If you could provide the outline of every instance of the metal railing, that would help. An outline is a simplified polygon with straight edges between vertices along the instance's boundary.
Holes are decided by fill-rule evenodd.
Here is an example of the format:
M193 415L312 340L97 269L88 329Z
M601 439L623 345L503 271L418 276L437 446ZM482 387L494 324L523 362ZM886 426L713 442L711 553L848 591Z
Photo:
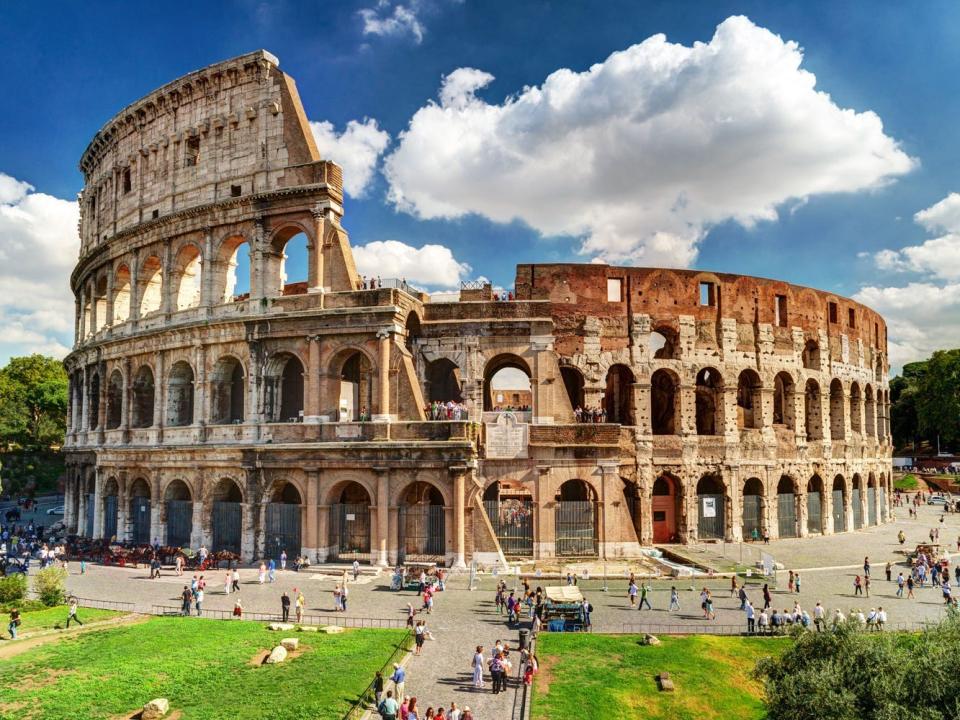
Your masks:
M376 694L374 688L375 680L372 680L359 696L344 716L342 720L359 720L370 708L375 706L376 700ZM384 677L384 683L389 676L394 663L398 662L400 658L411 650L413 642L413 633L408 632L396 646L390 656L380 668L380 672Z
M90 609L115 610L130 613L136 612L134 603L126 602L77 597L78 596L68 596L76 599L80 607Z
M746 636L786 636L795 625L756 627L755 632L749 632L745 624L713 624L709 623L687 624L652 624L640 623L604 624L592 624L585 632L614 635L625 634L646 634L670 636L701 635ZM938 622L934 621L885 623L882 630L875 626L863 626L863 632L918 631L937 626ZM833 622L827 619L823 627L824 632L833 628ZM817 632L812 622L806 631Z
M287 621L283 621L280 613L266 613L252 612L244 610L240 619L259 622L287 622L296 625L308 625L313 626L332 625L347 628L402 628L406 626L406 620L393 618L379 618L359 617L343 615L316 615L304 614L302 621L297 622L292 618ZM150 614L160 616L182 616L182 610L181 606L163 605L151 605ZM220 620L232 620L236 619L231 610L202 609L201 617ZM195 611L191 605L191 615L195 616Z

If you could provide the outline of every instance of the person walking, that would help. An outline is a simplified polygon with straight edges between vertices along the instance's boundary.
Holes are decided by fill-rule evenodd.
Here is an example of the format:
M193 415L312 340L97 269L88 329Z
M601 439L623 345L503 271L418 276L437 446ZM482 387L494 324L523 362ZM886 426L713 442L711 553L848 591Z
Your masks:
M270 558L268 566L268 578L270 583L275 582L276 576L276 563L274 559Z
M863 568L865 577L870 577L870 572L871 564L870 566L869 556L865 556L864 561Z
M232 612L234 617L239 620L242 620L243 608L242 603L240 598L238 596L235 601L234 607Z
M286 591L284 591L281 596L280 600L281 602L281 606L282 622L287 623L289 619L289 617L291 602L290 598Z
M886 564L885 569L886 579L889 583L892 578L892 564L889 560Z
M863 588L861 579L860 575L856 575L853 582L854 590L854 596L859 595L863 595Z
M68 610L68 617L66 623L66 627L69 628L71 620L82 626L83 622L77 617L78 605L78 600L74 597L70 599Z
M229 595L231 591L232 581L232 576L229 570L225 573L224 584L224 594Z
M9 614L8 631L12 640L16 640L18 628L21 623L20 612L18 608L15 607L11 609Z
M280 558L280 562L281 570L285 572L287 561L287 554L285 548L281 553Z
M801 590L801 583L800 574L797 572L794 577L795 592L799 594Z
M668 611L675 611L679 612L681 610L679 600L678 592L675 586L671 586L670 601Z
M360 567L359 563L356 558L353 562L352 566L354 581L357 582L359 575Z
M814 609L814 624L818 632L822 632L825 620L825 612L820 601L818 601Z
M240 578L238 570L236 566L232 569L232 577L231 575L232 585L232 591L240 593Z
M347 611L347 607L348 595L349 594L346 582L344 582L341 588L341 603L342 611L345 612Z
M393 696L393 691L387 690L386 697L382 702L378 703L377 708L383 720L397 720L399 706ZM379 670L377 675L380 676ZM381 678L381 685L382 683L382 676Z
M484 687L483 678L483 667L484 663L483 650L483 645L476 646L475 654L472 661L473 677L473 687L476 689L481 689Z
M897 581L897 587L896 596L902 599L904 588L905 582L904 577L902 572L898 574Z
M747 622L747 630L749 634L755 634L755 612L753 607L749 600L747 600L744 606L744 610L746 614Z
M396 691L396 697L404 697L405 682L406 674L404 669L397 663L393 663L394 671L391 677L391 679L394 684Z
M197 617L201 616L202 610L202 604L204 597L204 590L198 587L198 588L195 594L194 601L196 613Z
M794 590L794 580L795 576L793 570L790 569L788 579L788 592L793 594Z
M421 620L416 624L414 632L415 634L415 650L414 655L419 657L422 653L422 648L424 643L426 630L425 621Z
M630 602L631 608L635 606L636 604L638 589L635 583L631 581L628 587L628 595Z
M641 582L639 607L638 609L642 611L644 604L646 604L648 610L652 611L652 607L649 601L648 597L650 589L646 582Z
M914 599L914 581L912 575L907 577L906 583L908 591L907 595L907 599Z
M772 596L767 583L763 585L762 593L764 601L764 605L763 610L767 610L771 607L772 601Z
M869 576L865 576L863 584L866 598L870 596L870 591L871 579Z
M258 571L258 582L260 585L264 584L266 577L266 570L267 570L265 562L261 561Z
M181 616L189 616L193 597L193 593L188 585L184 585L181 595L182 604L181 609Z

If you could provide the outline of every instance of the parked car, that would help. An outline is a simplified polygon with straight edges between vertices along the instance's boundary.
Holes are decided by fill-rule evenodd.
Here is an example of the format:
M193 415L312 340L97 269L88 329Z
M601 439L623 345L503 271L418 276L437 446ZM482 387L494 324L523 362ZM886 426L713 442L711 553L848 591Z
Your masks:
M944 496L940 495L935 495L930 497L927 501L927 505L947 505L947 500Z
M46 515L64 515L64 506L60 506L56 506L51 508L47 510Z

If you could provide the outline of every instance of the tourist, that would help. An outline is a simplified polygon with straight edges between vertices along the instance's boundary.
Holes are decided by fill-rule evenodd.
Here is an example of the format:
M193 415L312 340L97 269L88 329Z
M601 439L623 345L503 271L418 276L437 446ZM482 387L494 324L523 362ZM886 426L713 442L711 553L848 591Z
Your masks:
M766 610L770 608L772 603L772 596L768 584L764 584L762 589L762 593L764 601L764 605L763 610Z
M17 630L21 623L20 612L18 608L12 607L9 614L8 631L12 640L17 640Z
M469 706L465 706L463 713L460 717L460 720L475 720L471 710Z
M902 571L897 576L897 587L896 596L902 598L904 589L905 581Z
M204 597L204 591L202 588L198 587L194 597L195 608L198 618L201 614L202 610L202 604Z
M759 630L760 634L766 634L769 630L769 625L770 621L769 616L765 608L760 613L758 618L758 622Z
M359 575L360 567L359 563L357 559L355 559L352 565L354 581L357 582Z
M184 585L181 595L182 602L181 613L182 616L188 616L190 613L190 609L193 597L192 591L188 585Z
M276 576L276 563L274 559L270 558L268 566L268 574L269 582L271 583L275 582Z
M492 680L492 690L493 694L499 694L500 690L505 688L505 683L503 682L504 670L502 653L496 652L489 662L489 667Z
M237 597L234 604L233 613L233 617L239 620L242 620L243 609L241 599Z
M740 585L738 592L738 598L740 601L740 609L741 611L745 610L746 603L748 602L748 597L745 588L745 583Z
M794 576L794 581L795 589L796 593L800 594L801 582L800 575L797 571Z
M636 585L631 579L631 581L628 587L628 596L630 600L631 608L636 605L637 594L638 590Z
M377 669L373 683L373 687L375 699L375 706L379 710L382 700L384 681L381 671Z
M472 663L473 675L473 687L477 689L481 689L484 687L483 678L483 666L484 662L482 645L477 645L475 653Z
M287 563L287 558L288 558L285 548L281 553L280 557L280 561L281 571L285 571Z
M178 553L175 558L175 569L177 576L183 576L184 560L182 555Z
M447 716L447 720L462 720L462 714L455 702L451 702L450 708Z
M861 579L860 575L856 575L853 582L854 590L854 596L859 595L863 595L863 588Z
M868 555L864 560L863 568L865 577L870 577L870 563Z
M793 593L794 589L794 571L790 569L788 579L788 592Z
M398 664L394 662L394 671L391 677L391 679L395 687L397 697L404 697L405 679L405 670Z
M407 603L407 616L406 627L413 628L414 624L414 620L416 611L414 609L411 603Z
M870 591L871 579L869 576L865 576L863 583L863 587L866 597L870 597Z
M889 583L892 578L892 564L889 560L885 566L885 571L886 579Z
M814 624L818 632L822 632L825 618L825 612L820 601L818 601L814 609Z
M231 591L232 583L232 573L228 570L225 575L224 582L224 594L229 595Z
M265 562L262 560L259 566L258 573L258 582L260 585L264 584L266 577L266 570L267 570Z
M734 597L738 595L738 585L735 573L731 577L730 598ZM792 570L791 572L791 578L792 576Z
M290 608L291 602L290 598L286 591L284 591L281 596L281 606L282 622L286 623L289 619Z
M426 629L425 625L425 621L421 620L417 624L414 631L415 635L415 649L414 656L420 656L422 652L422 647L424 642Z
M671 586L670 601L668 611L670 612L675 611L679 612L681 610L679 600L678 592L675 586Z
M335 612L340 612L343 610L341 590L339 584L336 585L333 591L334 604L334 608Z
M233 567L231 581L232 579L232 590L235 592L240 592L240 578L238 570L236 566Z
M907 581L906 581L908 592L907 599L914 599L914 580L912 575L907 577Z
M350 594L345 580L341 588L341 603L342 611L345 612L347 611L348 594Z
M302 624L305 605L305 598L302 592L294 588L293 592L294 592L296 596L295 605L296 621L298 624Z
M397 715L399 707L393 696L393 691L387 690L386 697L381 703L378 703L378 711L384 720L397 720ZM380 676L379 670L376 676ZM381 688L382 686L382 676L381 678Z
M406 720L419 720L417 704L417 699L415 696L410 698L408 705L407 710Z
M649 601L648 597L650 589L646 582L641 582L640 596L639 607L638 609L642 611L644 604L646 604L647 608L652 611L652 607Z
M749 600L747 600L744 607L747 620L747 632L750 634L754 634L755 630L755 614L754 609Z
M882 607L878 607L876 621L878 632L883 630L887 620L887 615Z

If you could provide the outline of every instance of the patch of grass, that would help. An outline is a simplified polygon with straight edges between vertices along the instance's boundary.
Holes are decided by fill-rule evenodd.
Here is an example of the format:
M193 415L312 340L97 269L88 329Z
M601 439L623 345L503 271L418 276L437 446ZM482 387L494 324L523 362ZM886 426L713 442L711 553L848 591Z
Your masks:
M914 474L908 474L894 480L894 489L902 491L913 491L917 490L919 484L918 480Z
M340 719L406 634L404 630L351 630L335 635L297 633L303 653L280 665L253 666L249 661L257 652L277 645L282 635L256 623L187 618L154 617L143 623L81 634L39 647L36 651L0 661L0 719L61 720L113 718L138 709L151 698L166 697L183 720L288 719L314 718Z
M571 634L541 634L536 652L542 668L534 683L531 718L535 720L566 720L570 718L598 717L607 720L634 720L639 717L651 720L758 720L766 716L762 684L753 677L753 668L760 657L779 654L789 640L783 639L704 636L663 637L659 646L639 645L640 637ZM677 688L673 693L660 692L655 675L668 671Z
M29 632L59 628L65 628L68 610L66 605L62 605L35 611L21 612L21 618L22 622L18 630L18 634L22 635ZM84 624L104 620L122 615L120 611L79 608L77 615ZM5 617L0 618L0 630L5 630L9 620L9 612ZM71 623L71 628L75 626Z

